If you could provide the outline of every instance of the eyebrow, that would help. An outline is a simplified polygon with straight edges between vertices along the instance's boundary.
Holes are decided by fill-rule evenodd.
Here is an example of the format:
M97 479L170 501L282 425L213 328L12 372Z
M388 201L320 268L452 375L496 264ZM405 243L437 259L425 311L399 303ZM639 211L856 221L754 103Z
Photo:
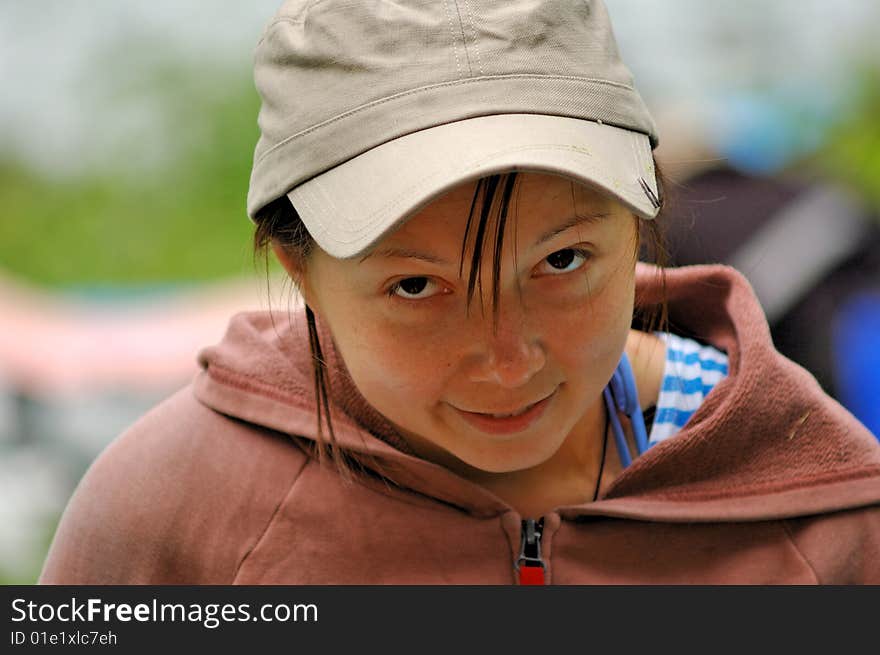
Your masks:
M595 224L608 217L609 213L591 213L589 214L582 214L574 216L561 225L547 231L538 238L534 245L536 247L552 239L559 234L579 225L586 224Z
M429 263L441 265L450 265L446 260L431 254L423 253L416 250L405 248L398 248L390 247L371 251L360 259L361 264L367 259L374 256L380 256L390 258L404 258L421 260Z
M408 248L389 247L372 251L363 256L359 261L363 263L366 259L376 256L381 257L415 259L438 265L449 265L449 261L431 254ZM582 224L595 224L608 217L608 213L592 213L573 216L562 224L551 229L541 235L536 241L533 247L536 247L552 239L559 234Z

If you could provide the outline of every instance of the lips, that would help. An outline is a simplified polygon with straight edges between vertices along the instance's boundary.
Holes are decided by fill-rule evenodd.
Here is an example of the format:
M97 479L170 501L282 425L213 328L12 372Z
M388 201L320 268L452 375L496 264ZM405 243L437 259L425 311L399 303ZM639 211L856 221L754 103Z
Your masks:
M518 411L511 412L507 413L495 413L487 414L493 418L508 418L520 415L524 413L533 406L537 403L533 403L529 405Z
M495 434L508 434L522 431L528 428L540 418L551 401L555 397L556 389L552 394L537 402L510 412L487 413L467 411L455 408L459 415L472 426L484 432Z
M540 401L536 401L517 410L493 412L474 412L468 411L469 414L475 414L483 416L489 416L493 418L507 418L520 415L524 413L536 405Z

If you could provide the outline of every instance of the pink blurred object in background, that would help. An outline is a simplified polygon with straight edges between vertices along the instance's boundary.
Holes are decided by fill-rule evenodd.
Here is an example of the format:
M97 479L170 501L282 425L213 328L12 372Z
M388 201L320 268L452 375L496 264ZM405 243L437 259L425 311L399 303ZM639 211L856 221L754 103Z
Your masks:
M196 354L201 347L217 342L222 336L229 318L238 311L266 308L265 286L262 300L256 283L240 281L218 283L142 299L113 302L82 301L44 291L7 279L0 279L0 372L7 385L29 394L44 396L123 388L135 392L171 388L186 381L197 371Z

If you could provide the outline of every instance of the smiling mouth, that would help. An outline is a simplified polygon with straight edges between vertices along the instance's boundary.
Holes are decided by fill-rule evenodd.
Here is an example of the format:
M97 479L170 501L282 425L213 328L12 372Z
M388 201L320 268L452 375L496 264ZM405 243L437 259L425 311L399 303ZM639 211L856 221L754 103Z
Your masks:
M540 418L550 401L556 395L556 388L551 394L540 400L512 412L497 413L481 412L474 412L455 408L468 423L482 431L495 434L502 434L518 432L524 430L529 427Z
M480 412L456 408L460 411L469 414L494 418L507 418L519 416L527 412L532 408L548 399L555 393L555 388L554 391L539 400L511 412L501 412L497 413L485 412Z
M465 410L460 410L467 413L481 416L495 418L508 418L520 416L524 414L544 399L528 405L517 411L505 413L498 413L476 412Z

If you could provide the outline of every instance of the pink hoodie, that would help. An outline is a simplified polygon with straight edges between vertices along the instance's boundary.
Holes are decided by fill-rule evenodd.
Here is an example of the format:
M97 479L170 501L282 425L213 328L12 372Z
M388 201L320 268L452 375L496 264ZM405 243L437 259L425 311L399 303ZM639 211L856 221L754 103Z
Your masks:
M411 453L384 418L371 409L351 383L325 331L323 341L331 373L332 408L336 437L362 471L352 484L305 454L288 435L314 439L316 422L311 366L302 313L251 313L235 315L222 342L199 353L202 369L195 381L148 413L104 451L84 477L65 511L39 582L57 584L515 584L526 527L536 527L545 582L554 584L639 583L880 583L880 444L859 422L820 389L811 374L775 352L761 308L744 277L727 266L699 266L667 271L671 323L729 353L730 371L676 436L656 445L618 476L597 502L558 508L527 526L513 508L487 490ZM647 306L659 302L660 288L653 268L638 264L637 303Z

